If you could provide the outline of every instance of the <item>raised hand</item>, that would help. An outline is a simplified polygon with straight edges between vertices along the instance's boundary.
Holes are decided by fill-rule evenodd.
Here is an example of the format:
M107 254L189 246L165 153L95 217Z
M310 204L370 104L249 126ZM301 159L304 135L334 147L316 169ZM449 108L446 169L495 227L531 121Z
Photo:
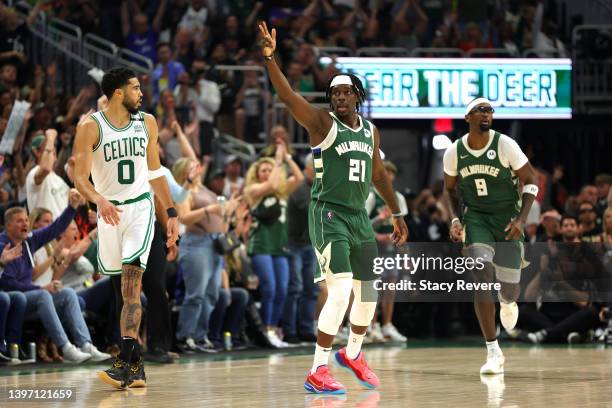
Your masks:
M286 152L284 144L280 143L276 145L275 158L275 159L277 163L281 163L285 160L286 154Z
M182 133L182 129L179 123L175 120L173 122L172 120L171 127L170 125L172 131L177 135L180 133Z
M262 53L264 57L270 57L274 53L276 46L276 31L273 27L270 33L266 24L267 23L263 22L259 24L259 28L261 36L260 45L261 43Z
M3 266L22 256L22 245L14 246L9 242L3 249L0 256L0 262Z
M69 205L75 209L77 208L86 202L84 200L80 193L76 189L72 188L69 192Z

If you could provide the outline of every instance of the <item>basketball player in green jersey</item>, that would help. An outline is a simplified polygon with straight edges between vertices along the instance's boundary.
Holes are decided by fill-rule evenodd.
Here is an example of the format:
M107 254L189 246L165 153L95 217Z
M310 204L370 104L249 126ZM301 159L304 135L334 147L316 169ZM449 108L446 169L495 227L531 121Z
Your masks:
M477 98L468 104L464 117L469 126L469 133L459 139L445 152L444 159L445 186L451 205L451 240L464 242L466 256L483 258L485 267L481 270L473 270L475 282L494 282L493 273L502 286L498 294L500 305L500 320L506 330L513 330L518 318L518 308L516 304L520 289L519 285L521 269L523 265L523 229L530 208L538 192L538 187L534 184L535 176L534 171L527 158L514 140L491 129L494 109L486 98ZM487 347L487 360L480 370L480 374L499 374L504 372L504 356L496 340L495 307L493 294L489 291L482 291L475 294L475 310ZM464 208L460 209L457 190L461 191ZM517 180L523 185L520 198Z
M93 114L79 124L74 144L75 166L75 186L87 200L97 205L98 249L98 263L103 274L110 275L121 275L121 293L116 294L123 297L123 306L120 317L120 329L122 338L121 351L110 369L97 373L101 380L117 388L146 387L146 377L137 338L142 314L140 299L142 279L151 246L155 214L150 192L151 186L168 214L167 229L167 247L175 247L178 234L178 218L160 163L157 143L158 137L157 124L153 116L139 111L142 99L140 84L134 72L125 68L114 68L105 73L100 85L109 102L106 108Z
M330 82L327 92L333 112L316 109L292 89L275 61L276 30L269 32L264 22L259 27L261 32L262 51L271 81L280 98L287 106L292 115L309 133L313 153L315 173L309 209L309 235L318 260L315 281L325 280L328 291L328 297L319 317L317 341L313 365L303 386L310 392L326 394L345 394L346 388L333 378L328 369L328 362L333 339L339 328L350 300L351 292L355 294L350 313L351 331L347 347L340 350L335 357L340 366L353 372L364 387L375 388L381 383L365 361L361 346L366 331L375 311L376 296L362 296L362 289L371 288L373 279L373 260L377 253L375 237L365 209L365 202L372 182L393 213L393 239L396 246L406 242L408 232L379 153L379 134L376 128L357 113L366 96L359 79L355 75L342 74L334 76Z

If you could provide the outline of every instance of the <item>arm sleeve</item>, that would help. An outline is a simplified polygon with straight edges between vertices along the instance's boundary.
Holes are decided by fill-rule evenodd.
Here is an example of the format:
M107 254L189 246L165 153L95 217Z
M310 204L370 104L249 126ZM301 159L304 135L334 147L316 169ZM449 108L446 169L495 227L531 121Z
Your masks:
M369 218L370 216L370 215L375 205L375 197L374 192L370 191L365 203L365 208L368 215Z
M76 214L76 210L69 205L58 218L53 223L46 227L32 231L31 235L28 239L32 252L36 252L41 247L59 236L63 232L64 232L70 223L74 218Z
M403 195L397 191L395 192L400 212L404 217L408 214L408 210L406 201Z
M175 179L169 169L163 166L162 166L169 188L172 198L175 203L181 203L185 201L189 195L189 191L185 189L177 183Z
M452 176L457 176L458 172L457 171L457 142L454 142L446 151L443 158L443 165L444 171L447 175Z
M524 166L528 161L527 155L525 155L516 141L505 135L500 138L500 155L502 156L501 161L509 164L512 170L517 170Z

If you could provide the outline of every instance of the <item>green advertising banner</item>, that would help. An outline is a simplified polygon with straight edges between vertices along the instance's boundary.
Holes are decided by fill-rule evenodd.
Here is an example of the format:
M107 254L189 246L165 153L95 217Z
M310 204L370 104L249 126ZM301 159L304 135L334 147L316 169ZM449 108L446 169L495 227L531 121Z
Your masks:
M362 79L367 89L369 102L365 107L373 118L462 118L467 104L476 97L485 96L493 103L496 118L571 118L571 59L566 59L456 58L382 58L337 57L335 62L341 71L354 73ZM331 62L331 58L323 57L320 62L327 64Z

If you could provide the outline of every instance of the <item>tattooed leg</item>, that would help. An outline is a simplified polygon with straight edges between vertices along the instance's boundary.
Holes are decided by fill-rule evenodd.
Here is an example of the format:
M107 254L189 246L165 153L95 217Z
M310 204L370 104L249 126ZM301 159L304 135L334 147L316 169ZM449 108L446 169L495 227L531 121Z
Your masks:
M140 299L141 286L143 269L133 265L123 265L123 271L121 279L121 289L123 300L123 307L121 312L120 325L121 335L134 338L137 338L142 314L142 309Z

